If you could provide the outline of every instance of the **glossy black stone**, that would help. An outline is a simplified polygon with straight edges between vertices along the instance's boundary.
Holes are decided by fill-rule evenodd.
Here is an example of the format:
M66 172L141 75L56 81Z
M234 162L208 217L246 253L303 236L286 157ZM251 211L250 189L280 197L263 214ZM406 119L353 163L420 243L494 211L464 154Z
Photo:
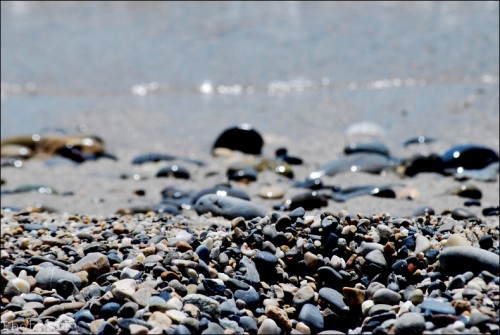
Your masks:
M242 124L237 126L229 128L222 132L216 140L212 147L212 151L217 148L225 148L240 151L244 153L252 154L260 156L264 142L262 136L254 129L250 125L246 124Z

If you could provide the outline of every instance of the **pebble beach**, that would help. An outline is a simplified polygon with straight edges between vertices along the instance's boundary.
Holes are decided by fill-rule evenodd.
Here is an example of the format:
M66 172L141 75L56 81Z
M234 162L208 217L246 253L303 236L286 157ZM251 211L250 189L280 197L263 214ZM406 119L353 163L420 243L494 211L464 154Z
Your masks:
M1 237L1 334L391 334L500 334L500 265L498 3L375 3L364 9L353 3L276 2L266 6L242 2L199 4L121 2L114 4L2 2ZM92 58L81 72L81 55ZM22 61L33 52L38 55L29 63ZM408 52L424 45L419 55ZM133 36L137 45L128 47Z

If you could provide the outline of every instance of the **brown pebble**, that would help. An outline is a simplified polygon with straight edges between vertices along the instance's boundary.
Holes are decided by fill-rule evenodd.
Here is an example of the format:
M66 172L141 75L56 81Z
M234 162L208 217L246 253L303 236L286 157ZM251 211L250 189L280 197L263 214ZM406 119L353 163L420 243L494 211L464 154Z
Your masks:
M342 290L343 294L348 305L361 305L365 300L366 296L366 292L360 289L349 287L344 287Z
M188 243L184 241L179 241L176 246L177 250L182 251L180 252L185 252L191 250L192 250L192 246Z

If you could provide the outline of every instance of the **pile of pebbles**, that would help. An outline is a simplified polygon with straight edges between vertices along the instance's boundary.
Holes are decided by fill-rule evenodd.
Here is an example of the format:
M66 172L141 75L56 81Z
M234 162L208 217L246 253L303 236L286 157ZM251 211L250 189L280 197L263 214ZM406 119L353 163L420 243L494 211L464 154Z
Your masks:
M189 216L155 212L105 217L78 215L1 211L1 317L2 333L116 334L402 334L499 334L499 228L497 218L457 220L448 215L425 214L413 217L392 217L388 214L366 216L359 213L318 211L312 212L299 207L291 211L272 211L255 216L233 213L234 218L223 218L210 212Z

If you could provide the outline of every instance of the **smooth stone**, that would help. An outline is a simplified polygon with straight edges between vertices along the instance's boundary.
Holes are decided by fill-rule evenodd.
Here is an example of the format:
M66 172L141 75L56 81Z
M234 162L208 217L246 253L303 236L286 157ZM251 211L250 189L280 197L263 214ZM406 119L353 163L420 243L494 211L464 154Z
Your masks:
M161 311L159 312L164 312L168 310L168 308L167 301L166 301L162 298L158 296L152 296L149 300L148 304L148 308L150 312Z
M128 302L127 302L123 305L121 307L118 311L118 316L124 318L130 318L134 316L139 309L139 305L137 303L130 301Z
M331 288L325 287L320 289L319 294L320 299L327 303L328 306L335 312L341 315L345 315L349 311L349 307L345 304L343 295L337 291Z
M391 290L386 288L383 288L376 291L373 296L373 300L375 304L383 304L394 305L398 305L401 300L401 295Z
M165 312L165 313L173 322L178 324L182 323L186 320L187 316L185 313L179 310L176 310L172 309Z
M402 315L401 317L397 318L394 324L394 333L397 335L418 335L422 334L425 329L425 320L423 316L418 313L409 312Z
M83 309L81 310L80 310L73 315L73 318L77 324L82 321L82 322L86 323L90 323L95 320L95 318L93 314L87 309Z
M323 330L324 326L324 319L319 308L317 306L307 303L302 306L302 307L298 316L298 320L301 321L311 328L314 333L320 332L319 331Z
M378 224L376 228L380 237L383 239L389 239L393 234L393 232L390 227L384 224Z
M132 299L133 294L137 291L136 290L137 285L134 279L123 279L113 283L111 286L111 291L114 297L120 300L128 299Z
M257 291L252 287L251 287L247 290L235 290L234 295L235 299L239 299L243 300L246 304L248 306L256 306L260 301L260 297Z
M70 265L69 271L75 273L75 272L84 271L88 273L90 278L97 278L99 275L110 272L110 265L109 261L107 257L101 253L95 252L89 253L77 262L71 266Z
M476 274L480 273L485 270L498 275L500 271L499 256L498 254L485 250L479 248L466 246L457 246L453 247L447 247L440 253L439 258L440 265L444 273L452 275L462 273L467 271L471 271Z
M200 244L195 250L195 252L199 257L201 259L206 263L208 264L210 260L210 251L208 247L202 244Z
M276 186L263 186L259 191L258 195L262 198L265 199L279 199L283 197L285 192L283 188Z
M71 296L76 295L79 293L78 289L74 283L73 282L66 279L61 279L57 282L56 287L56 289L57 293L64 297L67 297Z
M167 329L171 327L172 323L172 321L165 313L156 311L152 313L148 320L149 323L161 329Z
M144 326L145 325L131 324L129 327L129 331L131 335L147 335L149 331L148 327Z
M259 283L261 281L259 271L258 271L255 263L249 258L247 256L243 256L239 262L239 266L242 267L246 268L246 272L244 276L244 278L250 282L250 283L255 284Z
M424 294L422 290L420 289L414 289L410 294L408 301L412 302L415 306L418 305L423 302L424 298Z
M121 306L119 303L115 302L108 302L102 306L99 312L99 315L104 318L106 319L113 316L117 315L119 310L120 310Z
M299 289L293 297L293 306L298 309L300 309L303 305L307 303L311 303L314 301L315 293L311 286L307 285L305 285Z
M24 310L35 310L38 312L39 312L46 308L45 307L43 304L44 303L36 302L28 302L24 304L22 308Z
M281 329L274 320L267 318L261 324L257 332L257 335L280 334L281 333Z
M138 318L122 318L118 320L118 325L122 330L130 332L130 326L134 324L137 325L141 325L147 327L148 329L152 329L153 327L145 321Z
M245 153L256 155L260 155L264 142L262 137L250 124L240 124L226 129L217 137L217 138L212 148L212 154L215 154L215 149L220 148L224 148L232 150L236 150Z
M314 255L313 253L308 251L304 255L304 260L306 264L309 269L315 269L318 263L318 257L315 253Z
M81 284L81 279L76 274L60 269L56 267L50 267L48 268L43 268L36 274L35 279L39 287L43 289L51 289L56 288L57 282L62 279L68 280L74 283L77 288L80 288Z
M29 293L30 291L30 284L27 280L20 278L13 278L7 282L7 285L2 290L3 295L7 296L8 297L13 296L17 296L23 293Z
M26 293L28 294L22 293L24 294L21 294L20 298L24 299L27 302L38 302L43 303L43 297L40 295L32 293Z
M451 247L456 246L454 247L461 246L472 246L470 242L468 240L457 234L453 234L449 236L446 242L446 247Z
M491 164L499 161L498 153L487 147L473 144L460 144L462 145L457 145L450 148L440 156L443 162L444 168L448 169L451 168L458 168L460 167L466 170L478 170L486 167Z
M201 334L205 335L220 334L224 334L224 328L223 328L218 324L214 322L209 322L208 326ZM254 330L257 331L257 329Z
M162 168L157 172L156 177L172 177L182 179L189 179L190 175L189 171L185 168L176 164L172 165L168 165Z
M304 208L302 207L298 207L288 213L288 215L292 221L296 221L299 218L304 218L305 214L306 213Z
M131 299L132 301L136 303L140 306L143 307L147 306L147 304L152 295L154 290L151 288L143 287L141 288L140 288L132 294ZM128 280L130 279L125 279Z
M252 219L256 217L264 217L266 213L266 210L249 201L229 196L222 196L215 194L208 194L199 198L194 207L199 215L207 213L211 213L217 216L222 216L229 219L233 219L240 216L246 219Z
M371 250L365 257L365 259L369 262L374 264L384 269L387 268L387 262L385 258L383 253L379 250Z
M141 278L142 272L131 268L130 267L126 267L121 270L120 279L132 279L137 280Z
M234 299L228 299L220 304L221 312L222 316L227 316L233 314L237 314L239 311L236 305L236 303Z
M117 333L117 329L110 323L106 321L105 321L101 323L100 323L97 330L97 334L100 335L108 335L115 334Z
M433 314L448 314L455 315L456 313L455 309L450 303L446 302L442 302L438 300L430 298L425 300L418 306L422 311L424 315Z
M414 252L417 254L421 252L425 252L430 249L431 245L430 241L423 235L419 234L416 237L416 239L415 244L416 244Z
M366 292L360 289L356 288L348 287L343 287L342 292L348 305L361 305L365 300L366 296Z
M253 317L245 315L245 316L240 317L239 321L238 322L239 326L246 332L250 334L256 334L258 330L258 327L257 320Z
M214 317L219 317L221 313L220 304L217 300L211 298L197 293L188 294L182 298L184 304L190 303L197 306L200 310Z

